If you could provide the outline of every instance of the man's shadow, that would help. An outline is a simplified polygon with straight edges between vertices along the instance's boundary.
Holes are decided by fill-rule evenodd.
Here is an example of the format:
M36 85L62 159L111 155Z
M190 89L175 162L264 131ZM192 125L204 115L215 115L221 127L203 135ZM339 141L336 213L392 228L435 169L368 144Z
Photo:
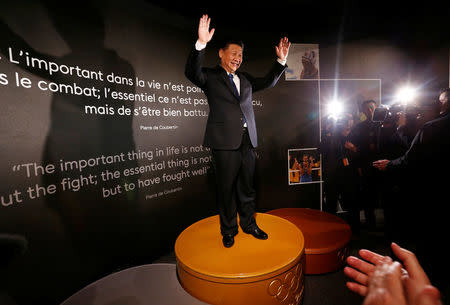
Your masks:
M76 2L64 3L44 1L43 5L47 10L55 29L70 48L70 52L61 58L40 52L12 31L4 22L0 20L0 32L4 41L8 41L16 49L29 52L29 56L64 65L90 71L102 71L103 81L96 79L98 75L81 77L73 70L72 75L57 72L51 75L43 69L32 68L21 62L20 67L49 83L62 84L84 88L100 88L100 99L85 93L81 95L53 92L50 113L50 125L46 139L42 159L43 164L54 164L57 169L53 175L43 175L43 184L47 186L54 184L57 188L57 193L45 196L46 204L59 214L67 235L81 257L88 258L97 269L108 268L132 255L133 249L139 242L138 232L140 223L137 203L138 195L137 190L126 192L123 185L129 182L121 176L117 178L110 176L106 182L102 176L106 171L113 172L137 166L137 160L129 161L126 153L135 150L132 125L133 115L118 115L118 109L124 106L133 112L134 103L103 98L103 88L107 87L113 91L135 93L135 73L133 67L113 50L104 47L105 29L103 18L96 8ZM97 159L94 166L88 166L82 170L71 169L65 162ZM84 106L105 107L114 111L115 115L103 114L91 114ZM129 79L128 84L120 84L107 81L107 75L112 74ZM108 164L102 156L119 156L123 153L122 160ZM4 44L0 51L4 54L9 54Z

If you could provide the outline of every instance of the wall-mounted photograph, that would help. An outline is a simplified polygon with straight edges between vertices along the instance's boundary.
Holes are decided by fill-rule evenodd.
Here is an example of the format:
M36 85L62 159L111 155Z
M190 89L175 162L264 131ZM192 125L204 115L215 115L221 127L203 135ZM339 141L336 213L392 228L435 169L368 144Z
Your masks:
M291 45L290 52L287 62L288 67L285 73L286 80L304 80L319 79L319 44L295 44L295 43Z
M320 155L317 148L305 148L301 149L288 149L288 180L289 185L301 184L314 183L320 183L322 174L321 173L321 166Z

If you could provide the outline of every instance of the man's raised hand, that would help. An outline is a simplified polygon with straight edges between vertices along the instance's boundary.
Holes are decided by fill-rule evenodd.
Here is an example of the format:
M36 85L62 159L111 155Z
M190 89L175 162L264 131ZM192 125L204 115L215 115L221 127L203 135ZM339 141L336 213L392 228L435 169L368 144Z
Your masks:
M288 55L289 50L291 43L289 42L287 37L285 37L281 39L278 45L279 46L275 46L276 52L277 57L281 60L286 60Z
M200 19L198 31L198 41L202 44L206 45L212 38L214 34L215 30L214 28L210 30L209 31L210 23L211 19L207 15L203 15Z

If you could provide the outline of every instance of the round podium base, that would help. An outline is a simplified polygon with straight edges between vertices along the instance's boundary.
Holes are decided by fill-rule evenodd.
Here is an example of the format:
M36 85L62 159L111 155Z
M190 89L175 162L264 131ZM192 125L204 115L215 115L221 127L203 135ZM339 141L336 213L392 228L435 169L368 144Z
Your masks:
M176 268L175 264L148 264L129 268L106 276L85 287L61 303L60 305L126 305L150 304L161 305L208 305L200 301L189 294L184 290L177 279Z
M268 212L268 214L279 216L293 223L302 231L305 241L305 252L306 256L305 267L305 274L321 274L336 271L344 265L349 251L348 244L351 238L351 230L349 225L342 219L334 215L318 210L303 208L283 208L274 210Z
M187 292L199 299L210 304L237 305L257 304L262 305L281 305L299 304L303 296L304 282L303 266L304 262L304 239L301 231L293 224L286 220L276 216L257 213L255 217L259 227L269 235L268 240L259 240L241 231L235 237L235 244L228 249L223 246L220 231L219 216L214 216L198 221L183 231L178 237L175 244L175 252L177 260L177 271L181 284Z

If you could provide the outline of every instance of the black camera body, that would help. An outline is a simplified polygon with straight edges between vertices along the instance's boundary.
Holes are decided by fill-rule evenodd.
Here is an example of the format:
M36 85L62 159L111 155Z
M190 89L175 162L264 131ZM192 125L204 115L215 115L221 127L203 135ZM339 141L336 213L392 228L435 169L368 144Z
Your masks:
M383 122L387 119L390 114L389 109L387 106L379 106L381 107L377 107L374 111L372 119L375 122Z
M406 109L405 105L395 104L391 106L389 106L383 105L379 107L378 107L374 110L373 119L372 117L373 122L382 123L384 124L389 123L395 123L398 119L401 112L405 113Z

